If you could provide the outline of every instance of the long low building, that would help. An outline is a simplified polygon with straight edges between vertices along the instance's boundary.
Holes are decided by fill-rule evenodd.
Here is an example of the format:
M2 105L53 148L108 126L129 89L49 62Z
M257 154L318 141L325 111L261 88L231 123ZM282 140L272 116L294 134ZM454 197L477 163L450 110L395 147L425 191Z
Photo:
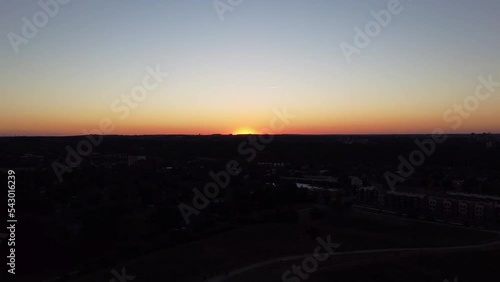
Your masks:
M418 193L387 191L373 187L363 187L357 189L357 202L379 207L385 209L423 217L453 221L458 221L466 224L487 225L496 225L500 226L500 198L493 196L452 192L445 193L434 195L430 195Z

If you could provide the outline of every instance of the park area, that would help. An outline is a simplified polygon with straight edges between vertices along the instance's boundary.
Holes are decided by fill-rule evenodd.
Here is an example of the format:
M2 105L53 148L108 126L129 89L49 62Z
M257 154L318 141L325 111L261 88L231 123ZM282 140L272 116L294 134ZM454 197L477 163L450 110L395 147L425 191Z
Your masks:
M299 255L311 254L318 245L314 236L318 235L326 241L327 236L331 236L331 241L341 244L337 252L400 248L444 247L482 244L494 241L499 237L496 233L444 225L413 221L402 218L352 211L345 213L327 216L307 222L297 223L272 223L245 225L232 230L156 252L116 265L116 270L126 266L127 274L140 277L142 281L154 281L161 277L166 281L201 281L210 277L226 274L235 269L275 258ZM108 281L111 277L110 268L80 278L73 281Z

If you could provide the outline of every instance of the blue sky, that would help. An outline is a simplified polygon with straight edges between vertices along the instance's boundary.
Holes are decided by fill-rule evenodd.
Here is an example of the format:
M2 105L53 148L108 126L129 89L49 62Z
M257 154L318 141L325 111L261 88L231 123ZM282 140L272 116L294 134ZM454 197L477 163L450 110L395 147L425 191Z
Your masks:
M273 107L289 105L302 117L291 130L324 133L363 132L370 126L382 132L400 132L404 129L400 123L386 124L392 117L400 117L409 124L408 131L429 131L438 125L444 110L473 92L479 75L493 74L500 77L500 0L400 1L403 9L359 55L354 55L351 63L347 63L339 46L341 42L353 43L355 26L363 28L373 18L370 12L387 8L388 1L245 0L220 20L211 1L122 1L69 1L28 43L19 45L19 54L14 52L7 35L11 32L21 35L23 17L30 19L40 8L38 1L5 0L0 3L0 38L2 101L0 108L0 134L60 134L79 133L83 127L92 127L100 118L110 115L109 106L112 101L141 81L147 66L160 65L171 74L167 83L153 93L127 120L121 123L119 133L133 133L137 124L150 120L145 133L187 133L219 131L226 133L240 127L258 127L265 123ZM500 103L497 95L470 119L464 130L495 130L500 128L484 121L500 117L497 110ZM378 115L388 115L377 123L372 120ZM227 122L236 115L241 115L237 121Z

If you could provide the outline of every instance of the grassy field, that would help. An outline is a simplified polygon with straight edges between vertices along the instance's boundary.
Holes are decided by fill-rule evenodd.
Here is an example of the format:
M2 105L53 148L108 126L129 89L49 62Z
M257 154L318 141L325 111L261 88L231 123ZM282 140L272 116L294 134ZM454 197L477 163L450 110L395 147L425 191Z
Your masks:
M201 274L223 274L233 269L272 258L291 255L312 253L318 244L308 233L307 229L311 227L317 228L322 238L331 235L333 241L343 244L340 251L409 247L433 247L475 244L493 240L497 237L497 234L473 230L408 221L400 218L393 218L356 212L352 212L339 216L329 217L302 224L284 223L260 224L246 226L197 241L188 243L166 250L161 251L130 261L126 264L127 272L141 278L141 281L156 281L160 277L168 281L201 281ZM108 270L74 281L108 281L112 276Z
M311 274L307 281L312 282L398 282L402 281L409 282L442 282L446 279L451 282L454 282L456 276L458 282L468 282L497 281L500 277L500 269L497 264L500 259L500 252L465 252L460 254L444 255L431 256L431 255L408 258L397 258L387 259L380 262L371 262L359 265L344 267L340 266L336 268L320 271ZM262 279L252 281L281 281L273 279L279 278L279 275L274 278L267 277Z
M334 235L336 239L343 244L343 250L361 250L402 247L436 247L453 246L482 243L494 240L499 236L495 233L485 232L457 227L423 222L410 221L403 218L357 212L352 212L347 215L337 216L333 218L315 223L318 227Z

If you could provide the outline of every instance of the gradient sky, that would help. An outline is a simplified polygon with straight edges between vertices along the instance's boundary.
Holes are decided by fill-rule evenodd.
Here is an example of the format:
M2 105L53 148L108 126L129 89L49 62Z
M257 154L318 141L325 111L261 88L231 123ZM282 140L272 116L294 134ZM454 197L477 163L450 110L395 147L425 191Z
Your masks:
M401 0L404 12L393 16L391 23L349 64L344 57L339 45L343 41L353 44L355 26L363 28L372 18L370 11L385 9L389 1L291 0L245 0L231 12L224 14L224 21L220 20L211 1L122 0L82 1L74 0L60 8L60 12L25 45L20 45L18 55L14 52L7 36L10 31L21 35L22 17L31 18L40 8L36 1L18 0L1 0L0 5L0 86L0 135L80 135L82 131L98 128L100 119L110 118L116 127L114 134L195 134L230 133L250 131L259 132L270 123L274 108L287 107L296 117L282 133L326 134L381 133L430 133L436 126L451 132L500 132L500 89L486 101L455 131L441 117L446 110L473 93L480 76L492 75L500 82L500 0L423 0L417 1ZM122 121L110 108L111 102L141 83L147 66L157 66L171 75Z

